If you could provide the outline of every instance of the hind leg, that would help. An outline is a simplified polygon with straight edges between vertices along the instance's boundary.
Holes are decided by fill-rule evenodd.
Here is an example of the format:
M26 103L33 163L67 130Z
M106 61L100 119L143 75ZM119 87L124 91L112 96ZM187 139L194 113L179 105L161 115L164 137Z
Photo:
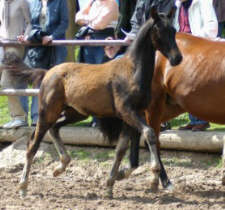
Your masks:
M28 179L31 166L33 159L40 145L42 139L47 131L51 125L52 124L41 124L39 120L38 120L35 132L33 133L31 138L28 143L27 148L26 158L25 163L20 181L19 186L20 194L23 198L26 195L28 183Z
M140 133L134 129L131 130L133 131L129 133L132 134L128 136L130 136L131 143L130 144L130 154L129 158L130 162L130 167L128 168L121 169L118 173L116 180L118 180L118 181L123 179L127 179L131 174L139 165L139 149L140 137Z
M28 179L31 166L34 157L37 151L44 136L49 128L56 122L60 115L63 109L64 99L63 91L59 89L49 86L42 84L39 95L39 116L36 128L34 133L33 133L31 138L28 143L27 148L26 158L24 167L19 186L21 196L25 196L26 194L28 183ZM57 87L60 88L59 84Z
M65 119L62 121L56 123L50 130L50 134L52 138L56 149L59 155L60 159L60 164L54 169L53 176L57 176L64 172L71 159L60 137L59 133L59 129L63 126L67 124L74 123L82 120L86 118L86 116L84 116L78 113L77 111L70 107L69 107L65 110L64 117L65 115Z
M113 197L113 186L114 184L117 179L119 167L124 156L127 150L128 146L129 140L126 134L125 124L124 126L123 124L123 129L122 129L120 137L116 147L116 153L112 168L110 174L110 176L107 181L107 196L111 198Z
M151 162L152 179L151 184L150 182L152 191L156 191L158 190L159 178L160 166L159 155L156 144L157 144L157 137L156 137L154 129L148 126L144 120L141 117L137 111L132 109L132 107L130 107L124 104L123 106L119 107L120 109L119 113L121 114L123 120L128 124L134 128L136 128L143 136L149 147L151 156L150 158Z

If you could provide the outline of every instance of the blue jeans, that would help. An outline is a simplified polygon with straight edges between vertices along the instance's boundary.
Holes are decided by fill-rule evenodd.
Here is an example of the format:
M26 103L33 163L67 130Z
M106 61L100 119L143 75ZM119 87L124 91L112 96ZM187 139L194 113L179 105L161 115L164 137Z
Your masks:
M38 118L38 98L39 97L35 96L33 98L32 96L31 112L31 119L32 123L36 123ZM26 113L28 113L29 112L29 108L28 97L26 96L21 96L20 99L22 106ZM25 86L24 88L26 88Z
M194 116L190 114L189 113L189 118L191 122L189 123L192 125L205 124L207 124L209 122L201 120Z
M218 25L218 37L222 37L223 28L225 28L225 22L220 22Z
M83 50L84 63L94 64L98 64L102 63L104 56L104 48L102 47L93 47L85 46Z

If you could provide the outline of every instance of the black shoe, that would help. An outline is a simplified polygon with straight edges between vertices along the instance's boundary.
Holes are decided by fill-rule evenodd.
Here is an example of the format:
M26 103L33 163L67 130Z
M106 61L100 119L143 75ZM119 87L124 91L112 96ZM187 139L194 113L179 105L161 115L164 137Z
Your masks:
M164 122L166 123L161 123L160 131L170 130L171 128L171 126L169 122Z

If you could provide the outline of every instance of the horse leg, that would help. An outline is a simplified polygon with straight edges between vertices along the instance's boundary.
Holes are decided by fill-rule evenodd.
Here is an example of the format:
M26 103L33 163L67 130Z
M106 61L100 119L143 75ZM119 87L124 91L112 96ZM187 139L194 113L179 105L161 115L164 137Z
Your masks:
M86 118L87 117L80 114L75 110L72 108L68 107L65 111L64 115L65 117L66 118L62 121L57 122L49 131L53 141L56 149L59 155L60 159L60 164L54 169L53 176L55 177L59 175L64 172L71 159L63 143L59 134L59 129L66 124L75 123L82 120Z
M129 135L131 141L130 146L130 154L129 158L130 162L130 167L128 168L121 169L118 173L116 180L118 180L118 181L123 179L127 179L131 174L139 165L139 149L140 137L140 133L134 129L133 128L133 132L131 132L131 135Z
M156 142L157 144L157 139L155 133L155 131L150 127L149 127L143 119L142 120L140 116L134 109L133 111L131 107L130 107L123 106L121 111L120 109L120 113L124 121L131 126L137 129L142 134L148 145L150 150L151 158L151 169L153 173L152 177L151 186L152 191L154 191L154 192L158 190L159 176L160 169L159 154L157 151Z
M110 177L107 180L107 184L106 182L107 188L107 197L112 198L113 196L113 186L115 182L117 179L119 167L122 160L125 154L128 147L129 140L127 137L126 132L125 125L123 125L123 128L120 135L119 141L117 144L116 149L116 153L112 168L110 173Z
M28 142L27 148L26 159L22 174L19 185L20 195L23 197L25 197L27 192L28 182L29 174L32 162L35 155L40 145L42 139L47 131L50 127L52 125L45 123L47 124L41 124L39 120L38 120L36 128L31 138Z
M57 91L57 88L53 89L55 92L50 91L50 96L48 91L44 92L45 88L42 88L40 93L39 96L39 116L36 128L34 133L33 133L31 138L28 143L25 163L21 178L19 185L20 193L23 198L26 195L28 183L28 179L31 166L34 157L47 130L56 122L60 115L63 110L64 99L64 95L58 93L64 93L61 91L62 92ZM56 87L60 87L59 85ZM46 89L47 91L47 87L45 87ZM57 100L57 105L56 103Z
M151 103L149 107L145 112L145 115L148 126L149 125L155 130L157 138L157 147L160 166L160 173L159 175L161 183L164 189L171 191L173 190L173 186L170 180L169 179L163 164L161 160L160 153L160 144L159 140L160 126L161 122L164 122L169 120L177 116L183 112L183 111L178 105L174 104L167 104L165 103L166 99L165 95L161 94L157 94L157 98L153 97L152 98ZM156 110L158 111L156 113L155 109Z

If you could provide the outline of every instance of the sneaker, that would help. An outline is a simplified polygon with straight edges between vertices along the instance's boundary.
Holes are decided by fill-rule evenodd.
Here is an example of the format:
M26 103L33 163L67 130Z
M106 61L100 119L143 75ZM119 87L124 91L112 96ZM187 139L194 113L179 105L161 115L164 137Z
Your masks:
M196 125L188 124L185 126L183 126L179 127L179 130L192 130L192 128Z
M160 130L161 132L166 130L170 130L171 128L171 126L169 122L164 122L166 123L161 123Z
M24 126L28 126L27 122L23 120L18 119L14 119L16 120L13 120L7 123L2 126L4 129L9 129L16 128Z

